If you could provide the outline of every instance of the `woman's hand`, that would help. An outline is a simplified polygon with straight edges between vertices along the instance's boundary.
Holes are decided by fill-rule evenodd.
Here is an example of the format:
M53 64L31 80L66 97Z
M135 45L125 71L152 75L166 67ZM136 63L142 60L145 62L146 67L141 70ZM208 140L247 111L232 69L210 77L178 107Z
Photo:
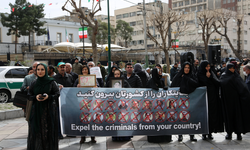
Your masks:
M77 84L77 87L81 87L80 84Z
M42 94L38 94L36 97L37 101L44 101L48 99L48 94L45 93L46 94L43 94L47 96L43 97Z
M206 75L209 79L211 75L212 74L208 71L207 71Z

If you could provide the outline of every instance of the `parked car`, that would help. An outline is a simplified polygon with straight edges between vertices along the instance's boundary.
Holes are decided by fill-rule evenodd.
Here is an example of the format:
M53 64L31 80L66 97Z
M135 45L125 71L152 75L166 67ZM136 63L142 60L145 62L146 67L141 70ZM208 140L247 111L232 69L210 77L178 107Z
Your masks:
M10 99L14 98L16 91L20 90L21 87L25 76L28 74L28 70L27 72L28 67L20 66L1 66L0 69L0 103L4 103L9 101Z

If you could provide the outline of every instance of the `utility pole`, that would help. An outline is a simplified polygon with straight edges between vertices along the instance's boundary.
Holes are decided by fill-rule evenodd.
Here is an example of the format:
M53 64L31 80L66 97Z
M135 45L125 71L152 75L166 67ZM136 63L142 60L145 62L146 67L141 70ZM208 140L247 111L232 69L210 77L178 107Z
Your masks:
M109 0L107 0L108 14L108 71L110 74L111 70L111 57L110 44L111 40L110 31L110 20L109 5Z
M145 0L143 0L143 14L144 28L144 43L146 55L146 69L148 66L148 57L147 42L147 37L146 30L147 30L146 27L147 29L146 22L146 13L145 4Z

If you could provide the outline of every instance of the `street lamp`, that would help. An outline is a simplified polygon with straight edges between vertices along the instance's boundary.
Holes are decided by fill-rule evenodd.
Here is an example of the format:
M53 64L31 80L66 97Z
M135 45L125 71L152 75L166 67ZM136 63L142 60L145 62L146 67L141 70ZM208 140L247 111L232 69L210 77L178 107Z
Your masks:
M109 5L109 0L107 0L107 4L108 18L108 71L110 74L111 70L111 57L110 44L111 40L110 31L110 20Z
M83 57L85 54L84 41L84 19L82 19L83 24L82 28L83 36ZM88 10L85 10L85 12L86 18L88 14Z

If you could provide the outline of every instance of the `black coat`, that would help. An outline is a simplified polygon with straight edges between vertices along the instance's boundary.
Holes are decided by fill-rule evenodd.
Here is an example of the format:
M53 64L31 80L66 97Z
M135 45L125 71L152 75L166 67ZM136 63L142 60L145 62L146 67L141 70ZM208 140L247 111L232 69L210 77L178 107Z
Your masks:
M175 76L178 72L178 68L172 67L170 70L170 81L172 81Z
M138 73L135 73L140 77L142 84L142 88L146 88L146 85L148 81L148 78L145 72L146 71L142 71Z
M208 106L209 127L209 131L210 133L215 132L213 133L220 132L224 132L223 116L222 105L221 100L219 94L219 89L220 85L219 81L214 73L210 69L209 71L211 74L209 78L206 75L207 70L205 69L206 67L209 63L208 61L204 61L200 63L199 69L197 75L199 83L199 86L206 86L207 88Z
M122 87L125 88L131 88L130 84L124 79L124 82ZM110 85L110 81L108 81L108 84L107 82L106 87L112 87Z
M171 84L171 87L180 87L180 92L182 93L189 94L191 93L199 86L198 81L196 77L193 73L192 71L192 67L190 63L189 62L185 62L182 66L181 70L179 72L174 78ZM187 74L184 73L184 69L185 65L189 65L190 69L189 73Z
M78 78L78 74L74 72L71 71L70 74L73 78L73 82L74 81Z
M227 132L243 133L250 132L250 121L249 117L250 111L249 107L250 105L250 94L247 86L242 79L236 72L233 73L228 69L233 67L234 65L230 63L227 66L226 70L222 75L220 79L221 86L221 90L222 102L224 110L224 115L226 132Z
M126 79L127 81L130 85L132 88L142 88L143 87L140 77L134 73L133 72L129 79L127 79L127 74L124 74L125 81Z
M107 85L109 81L110 76L111 77L114 77L114 73L112 72L113 68L119 69L118 68L117 66L112 66L111 68L111 72L110 72L105 80L106 84Z
M64 86L65 87L73 87L73 83L74 83L73 77L69 74L65 73L64 77L60 74L59 73L57 74L52 78L54 78L56 82Z

